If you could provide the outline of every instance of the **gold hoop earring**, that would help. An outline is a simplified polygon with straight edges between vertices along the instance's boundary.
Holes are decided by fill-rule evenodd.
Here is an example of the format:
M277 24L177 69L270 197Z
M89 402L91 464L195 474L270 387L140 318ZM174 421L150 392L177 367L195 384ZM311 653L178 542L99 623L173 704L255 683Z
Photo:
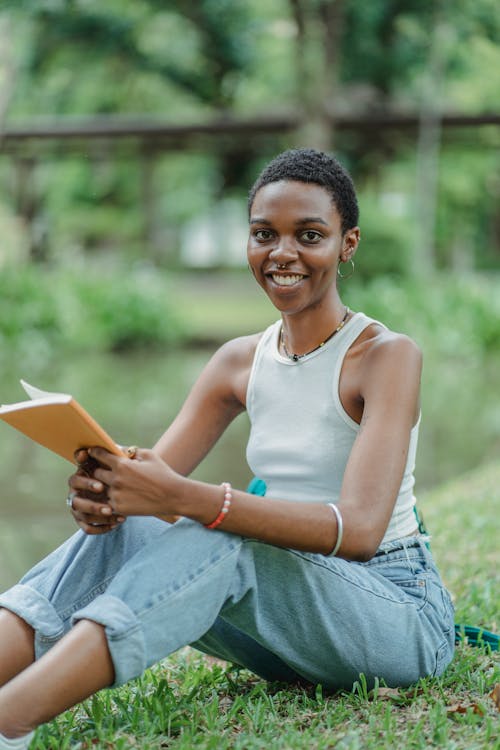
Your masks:
M337 270L337 274L339 278L343 280L348 279L354 274L355 267L354 262L352 259L348 259L350 260L345 263L350 262L352 267L350 273L346 274L342 274L340 271L340 261Z

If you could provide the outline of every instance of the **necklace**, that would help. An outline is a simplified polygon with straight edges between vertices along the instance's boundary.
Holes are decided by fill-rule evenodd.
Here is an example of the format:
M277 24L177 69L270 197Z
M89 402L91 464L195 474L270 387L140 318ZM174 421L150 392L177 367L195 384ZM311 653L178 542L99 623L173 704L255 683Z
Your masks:
M280 336L280 343L287 358L295 362L311 354L321 348L337 334L344 326L351 310L346 306L344 315L341 321L335 330L317 346L311 350L302 354L289 353L286 347L284 336L283 327L281 327Z

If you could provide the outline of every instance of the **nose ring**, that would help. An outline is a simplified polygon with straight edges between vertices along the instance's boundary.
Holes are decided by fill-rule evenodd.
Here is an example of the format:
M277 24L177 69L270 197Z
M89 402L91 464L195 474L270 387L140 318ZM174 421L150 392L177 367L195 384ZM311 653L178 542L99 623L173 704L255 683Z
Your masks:
M286 269L286 268L288 264L286 263L284 264L276 264L276 267L281 270Z

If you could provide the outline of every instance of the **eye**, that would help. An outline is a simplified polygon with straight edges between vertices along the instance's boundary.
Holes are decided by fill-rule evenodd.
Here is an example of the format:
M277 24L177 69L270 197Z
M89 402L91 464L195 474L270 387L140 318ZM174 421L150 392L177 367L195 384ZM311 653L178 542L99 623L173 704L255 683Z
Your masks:
M253 235L256 240L260 242L266 242L270 240L273 236L273 232L271 230L263 229L258 229L253 232Z
M301 232L300 239L304 242L310 244L314 244L320 242L322 238L322 234L314 230L309 229Z

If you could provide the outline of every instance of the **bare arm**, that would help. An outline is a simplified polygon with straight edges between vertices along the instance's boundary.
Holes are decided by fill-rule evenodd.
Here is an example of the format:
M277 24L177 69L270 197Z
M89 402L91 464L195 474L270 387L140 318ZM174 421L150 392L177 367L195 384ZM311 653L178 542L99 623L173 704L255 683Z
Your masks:
M236 416L245 410L246 388L258 336L250 336L230 341L217 351L206 366L192 389L178 415L154 447L154 451L177 472L185 476L191 473L203 459Z
M379 546L391 517L406 465L411 430L418 419L420 407L420 383L422 363L421 352L412 340L402 336L389 333L377 338L365 356L361 389L364 405L360 429L349 459L344 476L339 505L345 519L345 549L359 548L362 556L371 557Z

